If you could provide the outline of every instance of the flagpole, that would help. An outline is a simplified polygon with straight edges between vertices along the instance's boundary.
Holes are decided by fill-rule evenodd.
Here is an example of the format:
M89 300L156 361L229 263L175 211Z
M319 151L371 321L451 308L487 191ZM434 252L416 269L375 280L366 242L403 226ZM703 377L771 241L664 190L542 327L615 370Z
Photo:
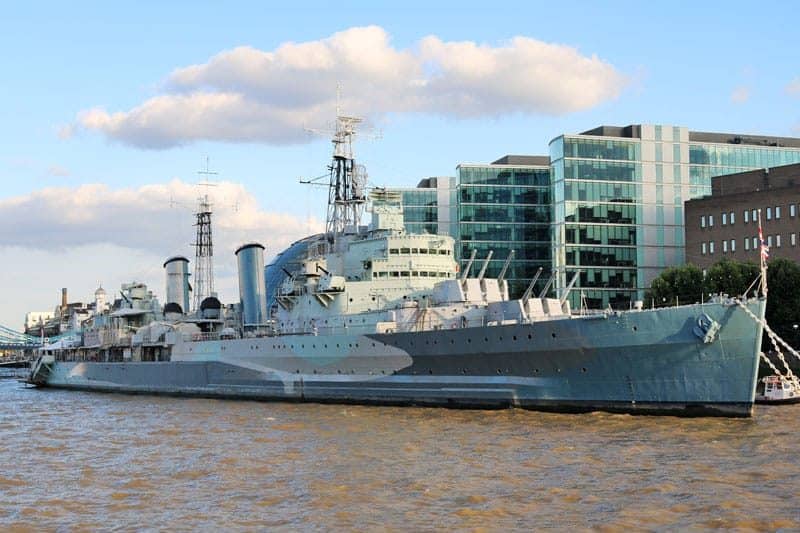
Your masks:
M767 270L766 259L768 256L768 249L765 242L764 243L763 232L761 222L761 209L758 209L758 230L760 258L760 264L761 286L763 297L767 298Z

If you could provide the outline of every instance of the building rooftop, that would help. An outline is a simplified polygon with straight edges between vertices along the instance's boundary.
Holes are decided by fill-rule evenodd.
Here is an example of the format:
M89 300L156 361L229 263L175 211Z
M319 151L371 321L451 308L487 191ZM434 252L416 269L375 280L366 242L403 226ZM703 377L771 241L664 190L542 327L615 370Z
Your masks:
M753 146L782 147L800 148L800 138L757 135L734 133L722 133L689 131L689 142L696 142L749 145ZM641 125L616 126L602 125L578 134L583 135L630 138L641 138Z
M529 166L550 166L550 156L532 155L506 155L492 162L491 164L496 165L506 165Z
M800 185L800 163L755 170L713 177L712 182L712 197L755 192L785 188Z

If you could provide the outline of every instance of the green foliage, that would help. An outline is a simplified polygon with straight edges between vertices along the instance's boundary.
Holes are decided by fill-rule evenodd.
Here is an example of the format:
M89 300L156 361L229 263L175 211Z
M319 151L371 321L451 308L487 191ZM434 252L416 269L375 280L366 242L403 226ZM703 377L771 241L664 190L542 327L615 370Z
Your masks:
M768 324L785 340L791 345L796 348L800 347L800 334L795 326L800 326L800 266L791 260L779 258L769 261L767 274L768 284L768 298L766 316Z
M650 290L646 293L645 300L647 305L653 305L657 307L665 305L674 305L677 298L678 304L687 304L700 302L704 291L704 281L702 272L697 266L689 265L668 268L662 272L660 276L652 282Z
M664 306L675 305L676 296L680 304L691 304L706 299L712 294L724 293L733 296L742 295L759 274L759 266L750 262L741 262L724 259L708 269L705 278L698 267L691 265L667 268L655 279L646 295L646 305ZM795 348L800 348L800 265L788 259L776 258L768 262L768 297L766 313L767 322L780 336ZM754 286L748 294L752 296L759 286ZM766 340L765 349L772 349L771 344Z
M705 281L705 294L715 294L724 293L733 296L743 295L748 288L758 275L760 266L754 263L733 261L725 258L707 270ZM756 290L756 286L750 291Z

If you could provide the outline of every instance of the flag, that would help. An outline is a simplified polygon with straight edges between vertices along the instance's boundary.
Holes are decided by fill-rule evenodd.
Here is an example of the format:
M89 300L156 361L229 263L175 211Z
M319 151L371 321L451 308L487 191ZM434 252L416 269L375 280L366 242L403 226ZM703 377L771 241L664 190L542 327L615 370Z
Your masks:
M761 259L765 262L769 257L769 248L766 244L764 240L763 235L762 228L760 224L760 216L759 221L758 236L760 244L760 249Z

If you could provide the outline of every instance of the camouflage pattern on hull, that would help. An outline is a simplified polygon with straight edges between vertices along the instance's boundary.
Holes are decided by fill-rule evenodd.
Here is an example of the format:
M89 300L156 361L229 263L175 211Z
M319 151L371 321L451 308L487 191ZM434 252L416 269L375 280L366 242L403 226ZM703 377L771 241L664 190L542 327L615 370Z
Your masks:
M604 411L659 414L749 416L752 412L762 331L736 304L708 304L638 312L610 313L589 317L459 329L363 335L302 335L175 344L171 362L56 362L48 379L48 386L99 391L296 401L489 408L516 407L556 411ZM761 300L747 304L753 313L763 318L765 303Z

